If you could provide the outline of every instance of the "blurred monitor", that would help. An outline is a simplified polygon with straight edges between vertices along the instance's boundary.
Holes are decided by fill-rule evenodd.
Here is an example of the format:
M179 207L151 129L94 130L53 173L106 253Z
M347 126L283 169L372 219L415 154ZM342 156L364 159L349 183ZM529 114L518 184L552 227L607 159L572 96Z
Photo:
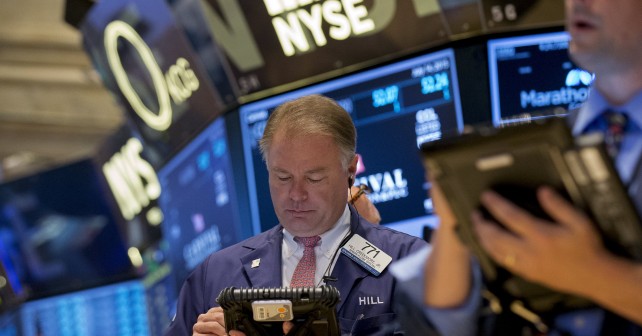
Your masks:
M593 76L573 63L568 54L569 35L565 32L553 32L491 39L487 43L492 116L493 125L498 126L509 123L526 122L533 119L567 114L568 110L578 108L588 97L588 87L592 81Z
M141 281L134 280L56 296L24 303L20 310L21 323L23 336L96 336L100 335L139 336L151 335L148 323L147 305L144 287Z
M19 330L20 330L19 311L18 309L11 309L13 310L8 310L0 313L0 336L15 336L20 335Z
M360 158L355 184L367 184L373 191L368 195L380 212L382 224L407 233L421 237L425 226L434 226L436 223L424 176L424 169L418 154L418 147L421 143L438 139L447 133L460 133L463 127L454 57L454 51L447 49L377 67L369 70L247 104L240 107L239 115L242 134L252 219L255 230L262 231L269 229L278 223L270 198L267 170L259 152L258 143L269 115L277 106L285 102L308 94L319 93L337 100L351 115L357 129L357 152Z
M7 237L0 237L0 315L20 304L27 297L27 291L18 273L18 269L16 264L20 259L12 249L4 244L4 240L12 240L11 234L5 230L0 230L0 235Z
M106 187L100 174L91 160L83 160L16 180L0 184L0 244L2 248L2 262L6 271L16 275L17 282L10 279L14 285L19 281L29 299L33 299L103 285L136 277L136 271L131 262L112 209L106 199Z
M162 190L158 203L164 215L162 226L163 236L167 243L168 258L172 267L178 288L191 271L211 253L238 242L254 233L249 224L246 225L240 221L239 206L234 180L225 122L224 118L218 118L202 131L174 156L157 172Z

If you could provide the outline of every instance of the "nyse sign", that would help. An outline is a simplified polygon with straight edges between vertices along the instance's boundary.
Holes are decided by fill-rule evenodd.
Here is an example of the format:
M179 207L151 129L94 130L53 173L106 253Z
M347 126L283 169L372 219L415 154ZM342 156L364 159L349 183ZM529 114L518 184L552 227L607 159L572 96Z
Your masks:
M242 94L250 93L297 81L389 55L410 52L420 47L448 41L448 37L438 0L416 0L402 1L380 0L274 0L252 1L230 0L201 0L203 14L206 24L203 28L213 37L218 47L226 57ZM287 71L280 67L275 64L287 64Z
M279 40L283 51L286 56L292 56L297 51L302 53L310 51L312 47L305 30L310 32L314 45L321 47L327 45L327 37L322 28L324 23L329 24L328 36L336 40L344 40L354 35L358 36L375 30L375 21L367 17L368 11L366 7L361 4L361 0L326 1L321 4L317 3L306 9L305 6L311 1L300 1L282 2L278 0L264 0L267 10L272 19L272 24Z

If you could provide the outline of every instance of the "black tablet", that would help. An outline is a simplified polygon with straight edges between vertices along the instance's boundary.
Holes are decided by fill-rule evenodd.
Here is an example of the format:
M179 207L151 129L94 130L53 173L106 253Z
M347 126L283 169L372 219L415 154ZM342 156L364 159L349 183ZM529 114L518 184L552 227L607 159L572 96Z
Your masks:
M457 229L461 239L478 259L486 282L499 295L507 295L511 299L524 301L529 309L538 312L571 309L592 305L585 299L564 295L514 276L492 261L478 242L470 220L470 214L477 209L490 216L480 205L480 195L484 190L492 189L535 215L546 218L546 213L540 208L535 195L536 189L544 184L555 189L592 218L598 227L607 248L618 254L642 261L642 230L639 217L613 165L602 144L602 138L598 134L574 138L563 118L549 118L526 124L514 125L501 128L480 128L468 134L424 144L421 149L425 168L432 178L438 182L458 221Z
M339 336L340 332L335 307L341 299L338 290L332 286L325 285L319 287L281 288L239 288L229 287L220 292L217 301L224 310L226 331L237 330L242 331L249 335L265 336L272 335L283 336L283 322L290 321L294 324L294 328L286 335Z

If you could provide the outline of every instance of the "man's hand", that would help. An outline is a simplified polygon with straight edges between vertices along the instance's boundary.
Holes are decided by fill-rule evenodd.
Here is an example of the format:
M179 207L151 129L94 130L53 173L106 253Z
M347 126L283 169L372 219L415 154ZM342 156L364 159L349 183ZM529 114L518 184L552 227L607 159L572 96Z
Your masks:
M220 307L215 307L210 309L204 314L200 314L195 325L193 327L193 336L208 336L212 335L221 336L247 336L243 332L236 330L231 330L228 335L226 331L224 319L224 310ZM284 322L283 326L284 336L295 326L290 322Z
M492 222L484 219L480 213L474 213L472 217L480 242L491 258L512 272L524 278L563 292L578 294L582 294L582 282L595 275L593 267L595 261L608 257L609 253L602 245L601 240L590 219L584 214L550 188L542 187L537 190L537 198L542 207L556 223L552 223L536 217L490 190L482 194L481 202L499 222L505 226L507 230Z
M193 336L212 335L223 336L227 335L225 327L223 308L219 307L215 307L210 309L204 314L199 315L196 323L193 327ZM230 335L234 335L231 332Z
M430 194L432 199L435 214L439 217L439 228L443 231L449 231L449 233L455 233L457 222L456 218L447 200L440 187L436 181L430 180L431 184Z
M287 321L283 323L283 331L284 335L286 335L294 328L294 324L292 322L288 321Z

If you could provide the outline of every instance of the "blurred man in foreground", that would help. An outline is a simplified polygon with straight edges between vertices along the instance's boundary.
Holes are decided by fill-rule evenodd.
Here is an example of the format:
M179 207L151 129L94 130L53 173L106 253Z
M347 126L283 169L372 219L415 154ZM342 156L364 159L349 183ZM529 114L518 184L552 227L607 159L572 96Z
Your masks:
M590 309L564 314L555 318L550 335L639 335L642 320L642 263L618 257L606 249L588 217L579 211L548 187L542 186L537 192L538 202L556 223L546 223L493 192L489 191L482 194L481 202L504 228L476 213L471 214L479 240L485 249L496 262L517 275L550 288L589 299L602 308ZM570 55L577 64L595 74L590 96L580 110L570 114L569 122L575 135L591 132L594 123L611 111L622 113L628 122L618 154L614 158L621 178L627 186L638 211L642 213L642 167L639 163L642 149L642 26L639 22L642 15L642 0L566 0L567 29L571 36ZM455 233L455 218L438 185L433 184L432 195L436 211L440 217L440 225L431 244L433 250L420 252L426 257L416 257L401 262L400 268L416 267L425 261L425 265L412 281L406 276L407 283L421 283L421 288L404 288L406 292L421 296L421 304L431 323L444 335L474 335L480 333L477 327L477 318L479 314L481 282L478 266ZM495 326L494 331L501 330L502 326Z

